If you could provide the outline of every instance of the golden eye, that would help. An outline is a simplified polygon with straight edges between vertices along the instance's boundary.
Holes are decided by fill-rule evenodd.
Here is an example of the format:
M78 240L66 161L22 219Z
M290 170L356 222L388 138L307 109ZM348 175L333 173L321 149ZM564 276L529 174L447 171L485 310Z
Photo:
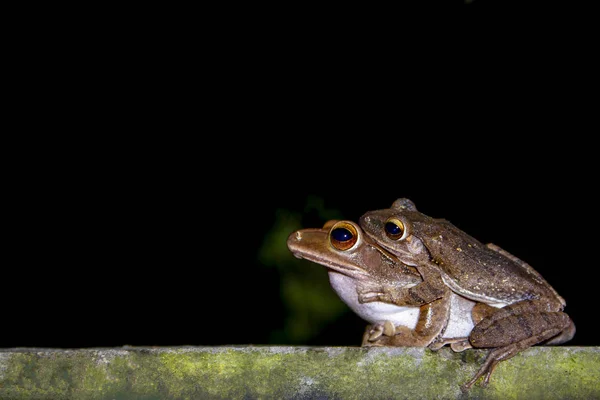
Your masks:
M332 246L338 250L344 251L349 249L353 247L358 240L358 234L356 228L351 224L347 222L341 221L333 225L329 235Z
M393 240L400 240L406 238L406 230L404 225L399 219L395 218L391 218L386 221L385 226L385 232L388 237Z

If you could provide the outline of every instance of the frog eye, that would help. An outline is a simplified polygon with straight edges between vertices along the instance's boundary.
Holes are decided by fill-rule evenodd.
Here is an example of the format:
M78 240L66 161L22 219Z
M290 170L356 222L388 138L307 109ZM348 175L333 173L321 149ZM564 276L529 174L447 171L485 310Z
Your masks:
M400 240L406 238L407 234L407 231L403 222L396 218L391 218L386 221L385 226L385 232L388 237L393 240Z
M357 243L358 239L358 234L357 230L353 225L345 221L341 221L334 224L331 228L329 236L331 244L335 249L344 251L350 249Z

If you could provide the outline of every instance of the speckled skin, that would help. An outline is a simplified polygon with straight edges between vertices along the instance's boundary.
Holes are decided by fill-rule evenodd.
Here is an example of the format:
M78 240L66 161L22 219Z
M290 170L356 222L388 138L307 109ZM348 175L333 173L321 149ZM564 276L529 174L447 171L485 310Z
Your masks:
M504 305L524 300L543 299L551 304L551 310L563 310L565 302L537 271L527 264L494 245L484 245L446 220L433 218L419 212L409 199L399 199L388 209L367 212L360 219L360 225L367 235L387 250L398 256L402 262L416 266L422 275L437 275L455 292L473 300ZM393 217L403 222L410 233L404 240L395 240L388 237L384 232L385 223Z
M421 276L415 269L400 262L393 256L366 238L358 225L351 221L328 221L323 228L311 228L298 230L289 235L287 242L288 249L297 257L306 259L324 266L328 269L331 286L345 303L358 315L373 325L367 328L363 344L367 346L411 346L424 347L441 338L449 320L451 300L450 296L426 303L410 295L411 288L422 282ZM341 225L353 230L355 242L353 246L343 251L332 245L330 237L331 231ZM382 336L385 321L390 321L393 325L393 330Z
M418 212L413 202L401 197L388 209L369 211L360 218L360 226L371 239L395 255L403 262L416 267L423 277L425 284L434 289L427 291L433 295L423 298L428 302L440 297L435 291L442 293L447 288L469 299L504 308L484 319L474 328L469 340L472 346L494 348L485 363L472 380L465 384L465 388L471 387L481 376L485 375L484 385L488 382L490 375L499 361L507 359L528 347L540 343L557 344L570 340L575 332L575 327L568 315L562 312L565 302L537 271L523 261L492 244L484 245L445 220L435 219ZM402 237L391 235L386 229L387 222L403 226Z

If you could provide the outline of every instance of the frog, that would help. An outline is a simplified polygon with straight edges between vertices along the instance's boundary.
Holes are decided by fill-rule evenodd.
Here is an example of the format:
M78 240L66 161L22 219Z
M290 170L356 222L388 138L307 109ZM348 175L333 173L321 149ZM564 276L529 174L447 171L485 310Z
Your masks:
M406 198L398 198L389 209L369 210L359 218L359 224L366 236L399 259L403 263L417 268L423 279L422 283L412 288L413 294L418 293L424 303L448 296L449 291L476 302L480 302L498 309L479 321L472 330L462 348L490 348L487 357L473 377L460 388L467 390L483 377L482 386L487 386L494 370L499 363L536 344L552 345L560 344L572 339L575 333L575 325L564 309L567 303L546 280L530 265L493 243L483 244L445 219L433 218L418 211L414 202Z
M489 314L488 309L450 291L446 296L427 302L410 290L422 283L422 278L417 269L407 265L368 238L357 223L346 220L330 220L321 228L301 229L291 233L287 240L287 246L294 256L314 262L327 268L331 286L343 302L360 317L368 322L362 341L361 346L400 346L427 347L436 350L447 344L462 346L476 322Z

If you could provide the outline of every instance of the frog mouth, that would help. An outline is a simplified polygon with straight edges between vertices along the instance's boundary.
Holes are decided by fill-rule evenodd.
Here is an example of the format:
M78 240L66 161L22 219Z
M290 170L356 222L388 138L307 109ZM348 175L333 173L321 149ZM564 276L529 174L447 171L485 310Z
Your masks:
M365 277L369 275L367 272L353 265L349 264L345 264L342 262L333 262L315 258L312 257L308 254L293 254L298 258L307 260L324 266L329 270L343 274L352 277L356 278L361 277Z
M331 250L328 243L328 230L318 229L303 229L293 233L288 237L287 244L288 248L295 257L299 259L305 259L323 266L330 270L355 278L365 277L369 275L366 271L356 266L352 261L350 256L347 256L348 260L342 255Z

